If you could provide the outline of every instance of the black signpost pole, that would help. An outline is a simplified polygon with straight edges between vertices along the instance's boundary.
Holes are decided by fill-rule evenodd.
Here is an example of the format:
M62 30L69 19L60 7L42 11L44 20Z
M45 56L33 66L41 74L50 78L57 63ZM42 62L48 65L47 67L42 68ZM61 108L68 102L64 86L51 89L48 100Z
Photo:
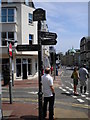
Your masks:
M38 51L38 71L39 85L39 90L38 94L39 106L39 120L43 120L43 115L42 102L42 84L41 80L42 70L41 65L42 67L42 48L41 41L40 37L39 32L41 28L41 21L38 21L38 44L40 47L40 49Z
M9 87L9 91L10 103L11 105L13 103L12 96L12 59L13 58L9 57L10 63L10 76Z

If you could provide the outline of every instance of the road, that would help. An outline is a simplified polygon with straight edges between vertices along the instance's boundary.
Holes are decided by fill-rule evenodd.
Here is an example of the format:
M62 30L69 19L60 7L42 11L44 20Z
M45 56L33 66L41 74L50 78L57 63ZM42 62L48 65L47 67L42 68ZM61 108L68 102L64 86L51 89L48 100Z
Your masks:
M81 94L83 95L74 96L73 93L73 83L71 77L72 70L71 70L67 68L64 68L59 71L61 72L62 70L62 72L61 76L58 76L60 80L61 84L62 85L56 86L55 87L55 92L56 96L55 101L55 114L58 115L57 113L60 112L59 114L61 113L61 117L64 118L65 116L71 118L75 115L76 118L87 118L89 116L90 112L90 101L89 86L86 94L87 95ZM26 87L28 88L13 88L13 101L19 102L34 103L38 103L38 88L34 87L29 87L31 88ZM2 100L5 101L9 101L9 97L8 88L3 88L2 93L3 91L2 96ZM77 90L78 93L80 93L79 87L80 89L80 85L78 85ZM70 114L73 112L75 114ZM90 82L89 80L88 85ZM63 111L64 114L62 114Z

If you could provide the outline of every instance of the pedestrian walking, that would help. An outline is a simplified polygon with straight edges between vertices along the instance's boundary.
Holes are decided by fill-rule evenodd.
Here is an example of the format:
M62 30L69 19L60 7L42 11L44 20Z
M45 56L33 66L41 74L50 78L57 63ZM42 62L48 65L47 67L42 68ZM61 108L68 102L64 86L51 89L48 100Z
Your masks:
M54 104L55 94L53 84L53 79L50 75L50 68L46 68L45 71L45 73L42 77L42 81L43 89L44 99L43 110L43 114L44 120L47 115L47 106L49 102L49 120L53 120L54 118L53 119L54 113Z
M51 66L51 75L53 71L53 66Z
M74 91L74 95L77 95L77 90L76 92L77 88L78 82L79 77L77 69L77 67L75 67L71 76L71 77L73 80Z
M80 89L81 95L83 91L83 86L84 88L84 93L86 93L87 87L87 81L89 77L89 74L87 68L86 70L86 65L84 64L79 70L79 75L80 85Z
M56 76L58 76L58 66L56 64Z

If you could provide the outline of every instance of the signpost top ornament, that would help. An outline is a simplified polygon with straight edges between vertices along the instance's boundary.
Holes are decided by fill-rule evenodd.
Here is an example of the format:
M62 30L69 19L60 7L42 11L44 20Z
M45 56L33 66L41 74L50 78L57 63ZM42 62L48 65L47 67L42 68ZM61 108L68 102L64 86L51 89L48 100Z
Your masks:
M37 21L46 20L45 10L44 10L40 8L36 9L33 13L33 21Z

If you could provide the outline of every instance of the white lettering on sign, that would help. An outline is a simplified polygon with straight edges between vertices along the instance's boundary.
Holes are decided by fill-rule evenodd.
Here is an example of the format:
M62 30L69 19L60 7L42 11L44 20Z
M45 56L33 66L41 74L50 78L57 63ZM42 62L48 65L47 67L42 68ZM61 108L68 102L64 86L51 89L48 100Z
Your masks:
M13 49L9 48L9 51L12 52L12 50Z

